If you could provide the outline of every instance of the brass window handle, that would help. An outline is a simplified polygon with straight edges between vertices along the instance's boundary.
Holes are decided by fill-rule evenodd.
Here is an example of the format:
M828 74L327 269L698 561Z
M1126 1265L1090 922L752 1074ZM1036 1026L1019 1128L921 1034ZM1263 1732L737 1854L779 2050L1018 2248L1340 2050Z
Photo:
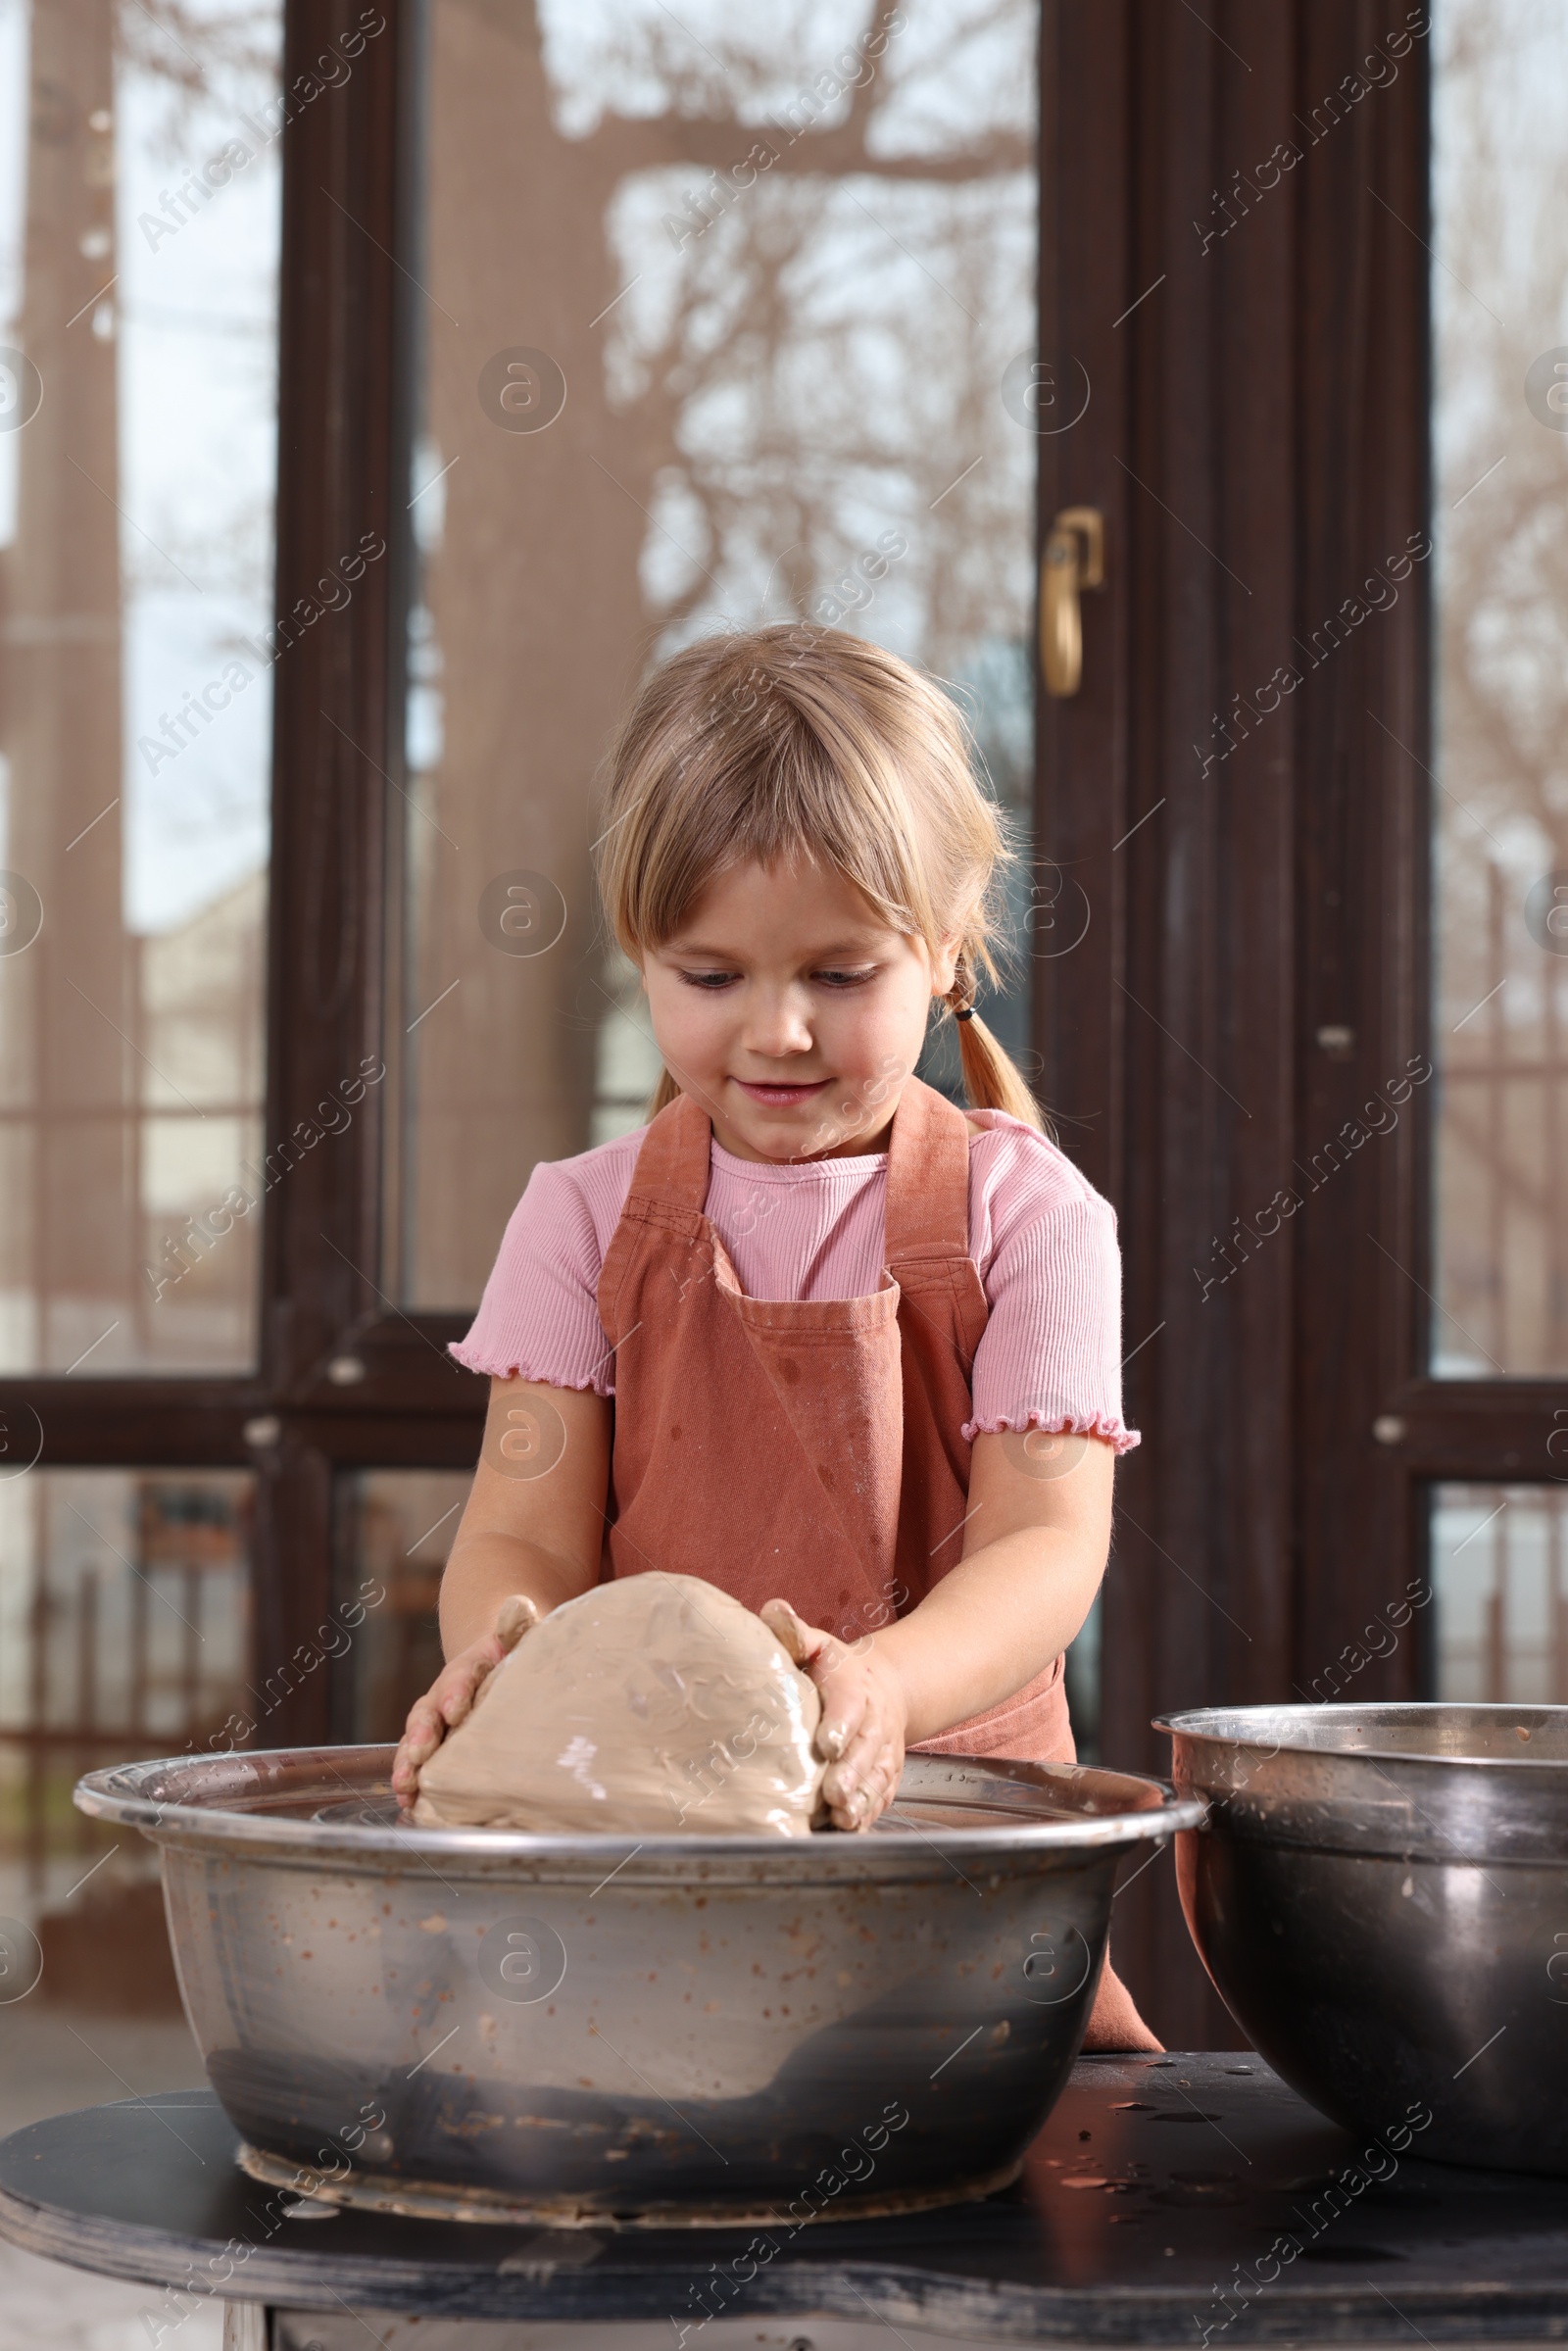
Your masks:
M1104 584L1104 541L1102 514L1093 507L1078 506L1061 509L1054 517L1043 553L1040 589L1040 652L1046 691L1054 698L1068 698L1078 693L1082 675L1082 628L1079 597L1081 589L1097 589Z

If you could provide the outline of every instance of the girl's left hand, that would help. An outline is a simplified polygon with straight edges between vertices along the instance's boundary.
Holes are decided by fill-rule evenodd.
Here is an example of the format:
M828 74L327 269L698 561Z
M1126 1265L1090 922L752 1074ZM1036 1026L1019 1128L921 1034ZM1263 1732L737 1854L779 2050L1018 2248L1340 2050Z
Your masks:
M821 1788L834 1827L844 1832L868 1830L894 1797L903 1772L908 1699L898 1671L876 1647L874 1636L851 1645L822 1629L807 1626L786 1600L766 1602L760 1613L798 1665L810 1676L822 1697L822 1713L815 1743L830 1763Z

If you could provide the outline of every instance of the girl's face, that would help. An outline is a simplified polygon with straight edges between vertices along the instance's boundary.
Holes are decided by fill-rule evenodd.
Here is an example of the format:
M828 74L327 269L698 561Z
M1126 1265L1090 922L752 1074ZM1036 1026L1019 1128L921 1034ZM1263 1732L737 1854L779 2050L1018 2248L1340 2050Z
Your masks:
M774 868L748 861L719 875L693 906L675 938L644 957L642 976L657 1041L675 1081L710 1114L719 1146L741 1158L775 1162L868 1152L883 1148L894 1111L924 1042L930 1000L953 987L956 937L934 959L923 942L891 929L862 894L834 869L804 860Z

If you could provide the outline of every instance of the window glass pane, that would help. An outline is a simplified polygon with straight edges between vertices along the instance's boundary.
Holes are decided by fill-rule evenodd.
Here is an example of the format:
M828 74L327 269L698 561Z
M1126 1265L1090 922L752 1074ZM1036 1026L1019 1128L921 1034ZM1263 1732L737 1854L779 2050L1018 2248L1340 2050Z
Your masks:
M0 12L0 1370L109 1372L245 1367L254 1357L257 1226L248 1208L260 1137L273 523L278 220L277 6L232 0L35 6L12 0Z
M1562 138L1562 92L1568 85L1568 14L1549 0L1440 0L1434 11L1434 536L1436 541L1435 1052L1440 1078L1435 1199L1437 1240L1432 1367L1440 1376L1541 1375L1568 1370L1568 153Z
M1434 1695L1446 1699L1516 1701L1531 1704L1568 1704L1568 1494L1551 1486L1452 1485L1435 1488L1432 1518L1432 1581L1435 1589Z
M205 2080L182 2014L166 1934L156 1851L142 1837L76 1812L70 1793L81 1773L128 1760L195 1750L220 1751L231 1716L248 1705L252 1480L245 1472L37 1470L0 1480L0 2134L45 2115ZM73 2274L60 2272L51 2323L6 2340L53 2340L64 2309L80 2325L122 2311L123 2340L149 2295L126 2286L119 2303L76 2290ZM17 2282L23 2299L38 2285L31 2270Z
M1037 220L1033 0L926 0L884 21L864 0L809 0L780 11L622 0L589 11L561 0L512 12L428 0L423 418L411 488L423 580L410 625L403 1107L388 1224L402 1255L393 1283L407 1302L445 1308L474 1301L530 1167L637 1125L658 1070L635 981L603 941L590 874L595 769L612 721L647 661L705 632L801 616L867 634L943 675L971 707L994 789L1025 827L1032 768L1031 656L1035 435L1025 404L1002 396L1008 364L1034 356ZM996 1023L1022 1047L1026 1007L1019 984Z
M411 1702L429 1688L443 1664L436 1611L440 1578L472 1479L470 1470L379 1470L358 1473L341 1481L337 1582L338 1613L346 1622L357 1601L365 1610L334 1692L334 1736L347 1744L398 1739Z

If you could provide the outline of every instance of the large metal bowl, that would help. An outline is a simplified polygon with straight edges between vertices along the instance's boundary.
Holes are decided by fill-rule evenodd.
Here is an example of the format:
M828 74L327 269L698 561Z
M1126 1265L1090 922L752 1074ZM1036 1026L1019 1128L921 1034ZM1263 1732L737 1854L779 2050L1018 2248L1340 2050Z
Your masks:
M1208 1805L1202 1826L1178 1837L1177 1877L1188 1928L1217 1990L1254 2046L1295 2089L1331 2118L1374 2133L1400 2130L1414 2110L1421 2156L1494 2168L1568 2174L1568 1707L1409 1704L1257 1707L1178 1714L1155 1725L1171 1735L1176 1788Z
M1200 1816L1154 1781L1074 1767L911 1757L896 1810L870 1836L567 1837L400 1826L387 1792L390 1746L175 1759L91 1774L75 1790L84 1811L141 1828L160 1847L170 1927L186 2010L215 2087L247 2144L241 2160L262 2179L393 2211L604 2227L849 2217L981 2194L1012 2178L1076 2057L1101 1970L1118 1859Z

